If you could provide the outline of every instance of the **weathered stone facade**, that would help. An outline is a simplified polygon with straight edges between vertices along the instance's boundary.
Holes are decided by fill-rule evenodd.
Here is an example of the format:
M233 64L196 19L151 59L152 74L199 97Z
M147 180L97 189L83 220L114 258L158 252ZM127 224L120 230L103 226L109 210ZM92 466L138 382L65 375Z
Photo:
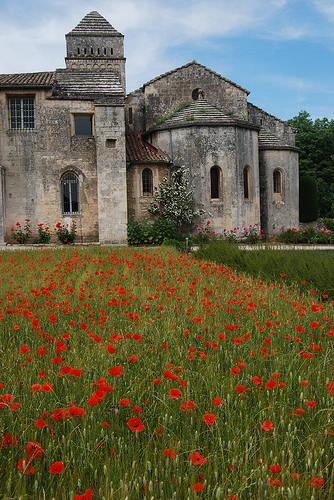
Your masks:
M148 209L153 197L154 188L165 177L169 178L173 167L185 165L194 176L192 181L196 199L211 216L212 229L221 234L224 228L243 227L259 222L266 234L276 234L282 225L298 227L298 151L295 147L294 130L287 124L247 102L249 92L195 61L158 77L127 96L125 92L125 64L123 38L98 12L91 12L66 37L67 47L66 68L52 72L10 75L0 75L0 242L12 241L11 228L29 217L33 231L40 222L52 228L59 222L68 224L73 219L77 222L78 241L125 244L128 215L137 219L149 217Z

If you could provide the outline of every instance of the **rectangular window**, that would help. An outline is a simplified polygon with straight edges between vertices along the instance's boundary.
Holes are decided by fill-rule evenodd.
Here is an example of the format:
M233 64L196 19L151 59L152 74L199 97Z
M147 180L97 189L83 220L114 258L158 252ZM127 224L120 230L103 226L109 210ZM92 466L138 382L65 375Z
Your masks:
M10 97L9 100L9 107L10 129L17 130L27 130L35 128L35 102L34 97Z
M79 135L92 136L93 134L93 116L91 115L74 115L75 135Z

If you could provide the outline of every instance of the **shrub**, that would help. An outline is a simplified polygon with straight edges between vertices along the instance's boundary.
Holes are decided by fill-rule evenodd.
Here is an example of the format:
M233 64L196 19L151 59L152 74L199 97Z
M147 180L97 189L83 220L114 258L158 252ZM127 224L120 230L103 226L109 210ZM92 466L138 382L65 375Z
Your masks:
M51 236L50 232L49 227L43 227L43 223L39 224L38 225L38 236L34 239L34 243L37 244L47 244L50 242Z
M59 223L56 224L57 236L58 240L64 244L69 244L73 243L76 237L76 225L75 221L72 221L70 228L68 224L66 226Z
M316 180L310 176L304 176L300 178L299 185L300 187L299 202L300 222L308 222L316 220L318 217L318 194L317 189Z
M127 241L130 246L139 246L145 244L152 244L150 245L162 244L165 238L176 239L176 230L175 223L169 219L161 218L157 219L153 224L147 220L143 221L135 221L130 217L128 222L127 231Z
M175 248L178 251L183 253L188 252L192 245L192 241L191 240L185 241L181 241L176 239L166 238L163 241L163 245Z
M25 224L23 230L21 224L17 221L16 224L15 229L11 227L11 231L14 239L20 244L25 244L29 239L32 232L29 225L30 219L25 219Z
M152 214L173 221L178 228L184 225L191 225L197 217L203 216L204 210L196 208L196 201L194 195L194 190L188 188L189 182L189 168L181 167L173 172L170 184L165 176L162 181L155 189L154 199L148 211Z

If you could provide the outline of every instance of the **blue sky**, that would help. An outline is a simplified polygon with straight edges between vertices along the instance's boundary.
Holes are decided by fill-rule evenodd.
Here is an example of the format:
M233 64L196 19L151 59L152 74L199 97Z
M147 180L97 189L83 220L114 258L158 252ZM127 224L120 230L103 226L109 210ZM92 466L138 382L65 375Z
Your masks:
M65 47L64 35L73 29L88 12L96 10L125 36L125 47L127 82L127 92L131 91L160 74L195 60L250 91L249 101L268 112L284 120L297 115L302 110L308 111L313 118L334 118L334 0L209 0L66 0L0 0L0 73L16 73L48 71L64 67Z

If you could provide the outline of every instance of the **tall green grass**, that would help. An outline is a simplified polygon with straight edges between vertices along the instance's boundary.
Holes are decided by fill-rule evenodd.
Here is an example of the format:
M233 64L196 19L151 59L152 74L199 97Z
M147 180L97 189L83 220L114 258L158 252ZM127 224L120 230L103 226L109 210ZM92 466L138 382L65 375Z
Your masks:
M320 295L327 294L330 298L334 298L334 251L328 250L296 250L292 249L282 250L274 249L268 246L258 250L244 250L234 243L226 240L211 240L209 244L201 246L195 254L196 258L226 265L241 272L245 272L259 279L270 281L280 281L284 273L284 281L290 285L298 286L301 291L315 289Z
M74 500L91 488L93 500L118 500L243 499L332 499L334 493L333 396L329 383L334 380L333 302L319 302L314 294L290 288L280 276L286 269L279 269L279 281L266 283L232 268L211 263L166 249L68 248L53 250L6 252L0 253L0 500ZM28 456L27 444L37 441L44 449L41 456L31 459L29 464L34 470L30 476L19 469L19 461ZM139 417L144 427L141 431L132 432L128 422ZM61 462L65 468L59 475L50 472L55 462ZM32 390L34 385L52 384L52 391ZM81 416L67 416L73 406L84 410ZM52 419L53 411L64 409L64 418ZM91 406L92 395L100 389L97 405ZM114 375L108 370L121 366L124 374ZM206 421L206 414L215 415L216 419L211 426ZM193 462L195 452L202 456L202 464ZM7 439L9 434L18 441L13 447ZM266 420L271 422L272 430L264 430ZM103 391L103 382L112 387L112 391ZM47 425L41 428L35 424L43 419ZM179 397L172 397L174 388L180 390ZM276 464L280 472L271 471ZM57 365L55 358L63 358Z

